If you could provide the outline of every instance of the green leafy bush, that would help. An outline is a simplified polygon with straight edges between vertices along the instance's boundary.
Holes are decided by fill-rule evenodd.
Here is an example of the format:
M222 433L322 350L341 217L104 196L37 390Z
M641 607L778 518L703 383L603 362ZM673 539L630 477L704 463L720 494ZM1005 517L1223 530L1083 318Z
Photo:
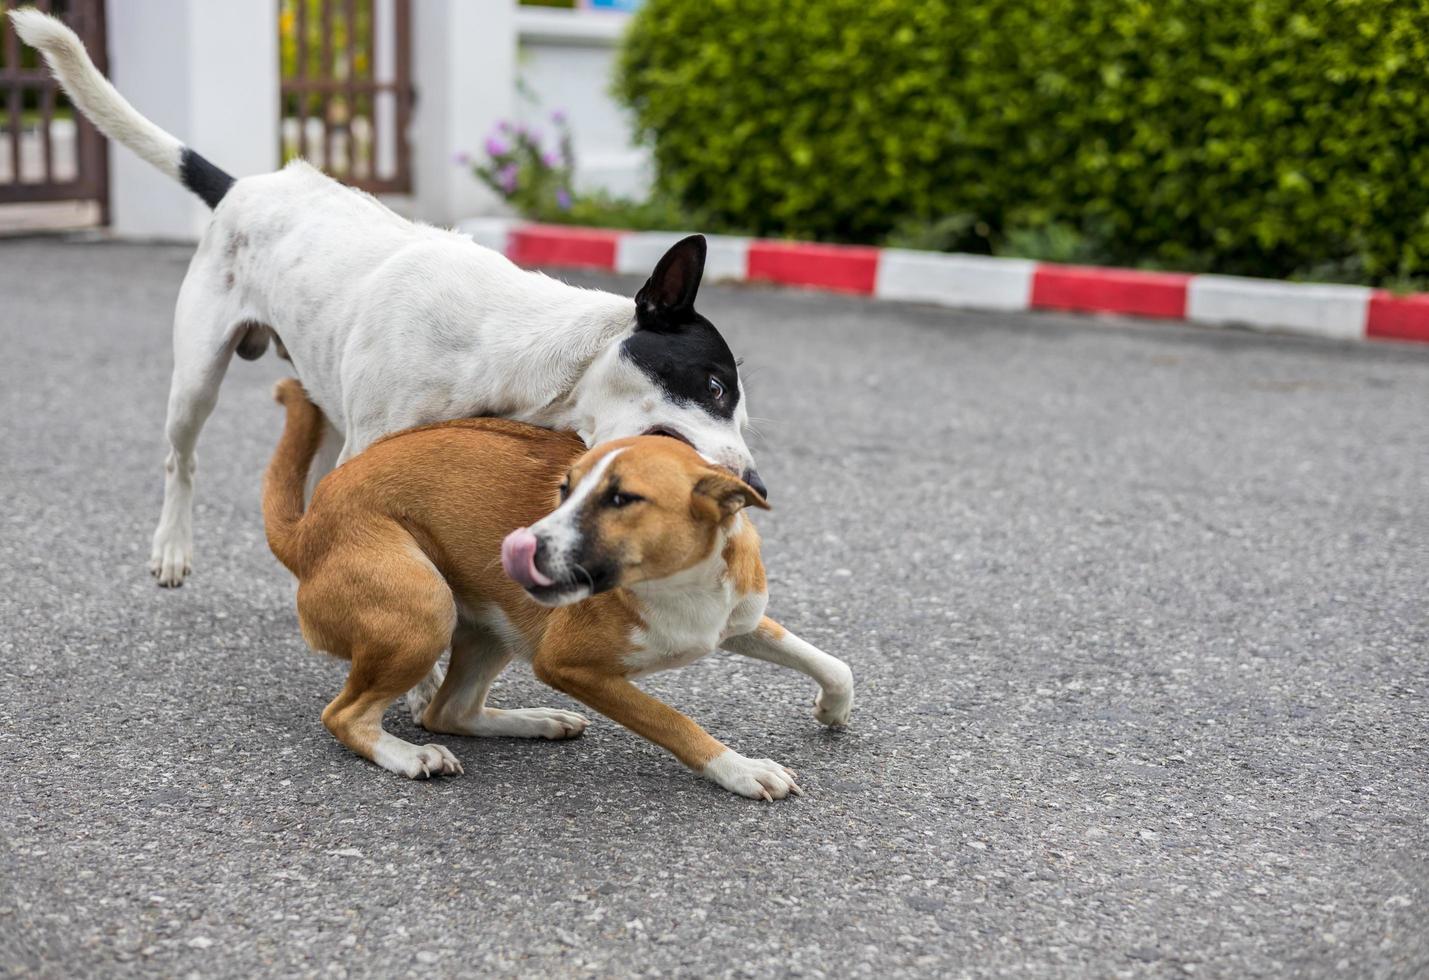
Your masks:
M724 224L770 234L865 242L922 225L960 239L980 222L989 251L1043 248L1128 264L1273 275L1344 269L1347 276L1374 281L1429 275L1429 0L813 0L647 0L626 39L616 85L654 149L662 190Z
M934 219L907 218L900 221L885 238L883 244L892 247L924 250L986 253L989 249L991 228L971 213L955 213Z
M666 196L659 195L643 200L620 197L601 192L575 194L570 206L564 209L538 208L527 215L537 220L565 224L639 231L686 231L697 228L707 231L721 230L716 224L680 206Z

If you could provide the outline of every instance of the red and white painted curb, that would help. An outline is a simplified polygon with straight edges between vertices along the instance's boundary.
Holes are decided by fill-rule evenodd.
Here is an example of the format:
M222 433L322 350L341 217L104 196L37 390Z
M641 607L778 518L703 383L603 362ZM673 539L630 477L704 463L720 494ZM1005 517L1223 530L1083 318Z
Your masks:
M1054 264L1018 259L869 247L804 243L709 235L706 279L775 283L959 308L1001 310L1049 310L1118 314L1340 339L1378 339L1429 343L1429 294L1398 295L1362 286L1301 283L1215 275L1196 275ZM669 246L684 236L680 233L640 232L535 224L508 219L488 218L465 221L457 229L525 266L594 268L629 274L647 274Z

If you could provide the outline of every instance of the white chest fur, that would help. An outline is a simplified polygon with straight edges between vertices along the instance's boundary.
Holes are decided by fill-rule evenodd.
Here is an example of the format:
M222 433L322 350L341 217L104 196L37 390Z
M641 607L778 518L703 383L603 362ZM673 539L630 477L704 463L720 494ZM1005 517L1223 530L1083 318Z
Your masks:
M713 651L727 637L751 632L763 616L767 601L767 592L741 593L727 575L723 556L724 540L723 536L709 558L697 565L657 582L640 584L630 589L640 601L644 627L632 631L632 650L624 660L635 676L688 665ZM730 533L737 533L742 522L742 516Z

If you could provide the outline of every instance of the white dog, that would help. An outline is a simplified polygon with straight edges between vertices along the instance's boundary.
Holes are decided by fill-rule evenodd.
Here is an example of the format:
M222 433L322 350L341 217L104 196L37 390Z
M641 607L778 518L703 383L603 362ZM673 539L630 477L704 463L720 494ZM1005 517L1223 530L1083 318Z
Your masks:
M169 444L162 514L153 539L150 568L162 586L178 586L191 569L195 447L233 353L256 359L274 337L331 426L316 475L354 455L385 434L419 424L487 414L578 432L587 444L646 433L673 434L765 494L742 434L748 418L735 359L718 331L692 308L706 257L703 237L689 237L669 249L634 300L601 291L577 288L519 268L502 256L452 232L406 221L368 195L343 186L300 161L276 173L235 180L137 112L96 69L76 35L59 21L32 8L10 12L20 38L40 50L71 99L98 128L198 195L215 210L182 283L174 322L174 364L166 422Z

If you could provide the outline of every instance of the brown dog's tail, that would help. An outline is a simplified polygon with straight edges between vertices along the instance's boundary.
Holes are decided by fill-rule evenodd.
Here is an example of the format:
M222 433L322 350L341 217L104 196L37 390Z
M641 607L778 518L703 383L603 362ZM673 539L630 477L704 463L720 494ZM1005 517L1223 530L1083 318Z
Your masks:
M275 399L287 409L285 427L265 474L263 489L263 511L267 540L274 555L294 574L301 574L299 566L302 552L298 540L299 523L304 513L305 487L310 467L322 441L325 425L321 410L309 400L297 379L288 378L279 382L274 391Z

